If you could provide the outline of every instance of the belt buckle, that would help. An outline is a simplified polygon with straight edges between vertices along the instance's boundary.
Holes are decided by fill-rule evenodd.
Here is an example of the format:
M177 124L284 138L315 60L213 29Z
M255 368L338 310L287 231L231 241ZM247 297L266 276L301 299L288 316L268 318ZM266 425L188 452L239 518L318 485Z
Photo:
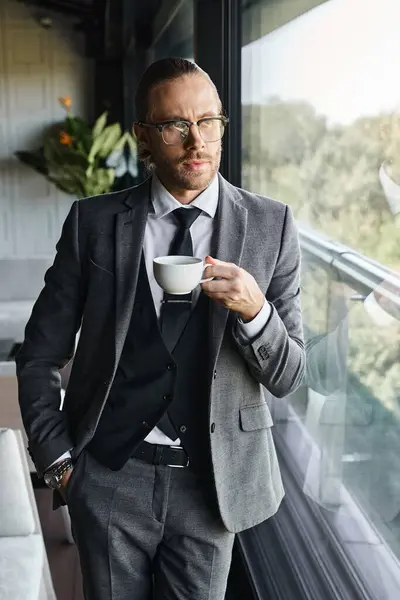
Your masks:
M187 463L184 465L169 465L171 464L166 465L166 466L174 468L185 468L189 466L190 460L188 455L187 457ZM179 446L169 446L170 449L174 450L183 449L183 447Z

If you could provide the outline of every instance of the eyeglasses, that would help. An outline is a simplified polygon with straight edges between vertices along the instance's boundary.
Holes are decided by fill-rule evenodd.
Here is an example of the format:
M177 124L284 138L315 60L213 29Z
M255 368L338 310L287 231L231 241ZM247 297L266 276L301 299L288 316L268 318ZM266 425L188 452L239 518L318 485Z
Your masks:
M225 131L225 128L229 121L228 117L222 116L218 117L209 117L203 118L196 122L192 122L181 120L168 121L161 123L152 124L143 122L136 122L139 126L158 129L162 136L163 141L167 145L182 145L188 137L191 125L196 125L204 142L216 142L222 139Z

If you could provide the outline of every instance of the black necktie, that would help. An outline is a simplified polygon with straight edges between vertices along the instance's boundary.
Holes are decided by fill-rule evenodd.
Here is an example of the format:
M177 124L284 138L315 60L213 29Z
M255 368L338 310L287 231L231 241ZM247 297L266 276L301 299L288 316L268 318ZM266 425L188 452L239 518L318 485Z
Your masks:
M172 352L181 335L190 316L192 299L192 293L181 295L172 295L165 292L161 309L160 318L161 330L164 341L169 351ZM202 211L196 207L188 209L182 208L174 210L173 214L178 222L179 227L169 251L169 255L189 256L193 256L193 248L190 228ZM157 425L167 436L174 440L178 437L167 412L166 412Z
M160 315L161 319L161 329L164 340L170 352L173 350L186 324L191 312L192 293L181 295L172 295L164 292L163 302ZM178 230L172 243L168 255L193 256L193 248L190 228L201 212L199 208L194 207L190 209L181 208L174 211L173 214L179 224Z

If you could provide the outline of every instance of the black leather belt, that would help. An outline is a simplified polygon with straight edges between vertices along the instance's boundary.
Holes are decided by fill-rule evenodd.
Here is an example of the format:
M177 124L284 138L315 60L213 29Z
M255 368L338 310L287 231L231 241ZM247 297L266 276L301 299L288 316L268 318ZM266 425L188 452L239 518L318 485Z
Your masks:
M138 447L133 454L133 457L155 465L165 465L173 467L179 467L183 468L189 466L189 458L184 449L179 446L172 446L157 444L153 444L143 441Z

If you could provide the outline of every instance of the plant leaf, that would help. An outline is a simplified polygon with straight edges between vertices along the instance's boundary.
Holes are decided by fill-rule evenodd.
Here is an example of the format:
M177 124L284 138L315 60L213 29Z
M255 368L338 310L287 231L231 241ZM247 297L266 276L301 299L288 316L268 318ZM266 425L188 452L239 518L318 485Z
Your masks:
M72 136L77 138L81 138L82 136L92 134L91 129L88 123L83 119L79 117L75 116L68 116L65 120L65 124L67 132Z
M132 175L130 176L137 177L138 175L138 171L137 156L131 154L128 160L127 167L128 172Z
M116 168L117 166L123 158L124 152L123 154L123 149L118 149L114 148L112 152L110 153L105 162L107 167L112 168Z
M101 134L94 140L88 158L91 163L97 154L104 159L111 152L119 140L121 136L121 129L120 124L116 123L105 128Z
M104 158L110 154L110 153L118 143L121 137L121 128L119 123L110 126L105 129L103 133L107 133L102 147L99 152L100 157Z
M45 160L48 165L60 165L62 166L66 164L72 165L76 165L77 167L81 167L86 170L89 164L86 156L73 147L60 144L58 140L53 138L49 138L45 141L44 148L44 156Z
M96 139L103 131L105 127L107 120L108 113L106 110L96 121L93 127L92 134L93 139Z
M88 178L85 187L85 191L87 195L95 195L107 192L111 189L115 178L115 174L113 169L104 169L100 168L94 170L90 178Z
M39 151L36 152L18 151L14 153L14 154L21 162L32 168L41 174L46 176L48 172L47 166L43 156Z
M61 146L58 141L50 137L45 140L44 147L44 156L47 163L54 164L62 164L63 160L63 157L61 153Z
M122 151L124 148L127 141L127 137L126 131L116 143L112 149L112 152L118 151Z

